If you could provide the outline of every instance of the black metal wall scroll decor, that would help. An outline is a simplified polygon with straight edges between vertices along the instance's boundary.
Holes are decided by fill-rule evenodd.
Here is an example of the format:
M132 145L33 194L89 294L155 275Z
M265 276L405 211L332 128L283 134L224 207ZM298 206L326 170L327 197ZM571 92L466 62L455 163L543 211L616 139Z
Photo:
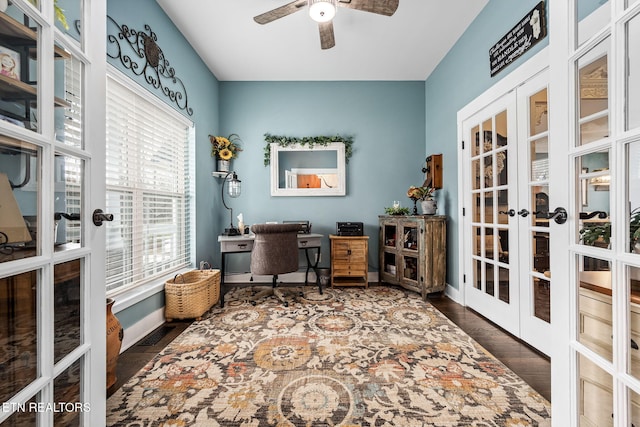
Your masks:
M173 102L176 106L190 115L193 115L193 110L188 104L188 99L185 86L181 79L176 76L175 70L170 64L157 42L157 36L148 25L144 25L145 31L138 31L125 25L121 25L108 15L108 22L115 26L115 31L109 29L107 33L107 57L114 59L118 59L124 67L128 69L137 76L143 76L147 83L158 89Z

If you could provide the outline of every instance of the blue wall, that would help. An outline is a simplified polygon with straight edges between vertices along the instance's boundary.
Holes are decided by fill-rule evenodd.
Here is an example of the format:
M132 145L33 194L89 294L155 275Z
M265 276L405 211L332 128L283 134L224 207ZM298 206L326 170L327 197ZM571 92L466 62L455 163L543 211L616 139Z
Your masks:
M458 269L459 265L458 253L459 249L458 186L459 167L457 161L459 142L457 138L457 112L467 104L538 52L548 45L549 35L521 57L492 78L490 76L489 49L537 4L539 0L491 0L429 77L426 82L426 154L442 153L444 189L439 194L439 212L448 215L447 244L447 283L459 289Z
M196 260L205 260L212 261L210 247L218 243L210 237L219 234L218 220L216 216L220 209L215 199L211 197L212 185L209 134L214 133L219 126L218 106L219 82L167 16L154 0L136 0L134 4L128 0L108 0L107 12L120 26L126 25L139 31L145 31L145 25L149 25L157 35L157 43L170 63L175 69L176 75L184 82L189 106L193 108L193 115L189 115L173 105L161 91L154 89L141 78L134 75L120 64L119 60L108 58L109 62L146 89L153 93L161 100L174 108L194 123L196 132L195 149L196 229L194 233L196 241ZM154 297L155 304L139 304L126 309L119 315L125 328L139 320L155 309L162 308L165 299ZM118 29L108 20L107 30L112 35Z
M234 218L239 212L243 213L245 225L272 220L311 220L312 231L325 234L321 264L329 265L328 235L335 232L335 221L362 221L365 226L365 234L370 236L369 247L369 270L377 270L378 216L395 200L401 200L404 206L409 206L406 190L411 185L421 184L424 178L421 169L424 164L425 118L424 82L220 82L220 118L223 134L237 133L243 139L243 150L231 165L242 181L242 196L227 203L234 209ZM296 137L339 134L354 136L353 155L347 165L347 195L342 197L270 197L270 168L263 165L264 133ZM226 225L229 221L228 211L219 209L217 223ZM247 270L248 265L244 260L239 264L229 265L230 271L242 272ZM215 196L219 198L219 183L217 187Z
M209 134L222 135L237 133L242 137L244 150L232 164L243 183L242 196L229 201L236 215L242 211L246 225L270 220L307 219L313 223L313 231L327 235L335 231L335 222L345 220L365 222L365 234L370 236L370 269L377 270L377 216L396 199L406 206L411 205L406 193L407 186L421 184L425 155L443 152L445 188L437 194L439 213L448 215L448 283L458 288L458 182L456 113L464 106L548 44L548 37L492 79L489 75L488 51L516 22L537 4L537 0L491 0L478 17L425 82L218 82L154 0L137 0L132 14L132 2L125 0L108 0L108 14L119 23L141 30L148 24L158 34L158 43L185 84L194 115L189 117L196 124L196 261L205 260L219 268L217 236L229 222L229 216L220 201L220 181L210 177L215 165L210 155ZM347 195L343 197L271 197L269 189L269 168L263 166L264 133L292 136L305 136L341 134L355 136L354 154L347 168ZM246 259L230 264L233 271L244 272L247 268ZM131 324L148 313L122 316ZM328 265L328 239L325 240L322 264ZM159 300L143 311L160 306ZM135 78L144 87L149 87L142 79ZM589 0L589 4L599 4L602 0Z

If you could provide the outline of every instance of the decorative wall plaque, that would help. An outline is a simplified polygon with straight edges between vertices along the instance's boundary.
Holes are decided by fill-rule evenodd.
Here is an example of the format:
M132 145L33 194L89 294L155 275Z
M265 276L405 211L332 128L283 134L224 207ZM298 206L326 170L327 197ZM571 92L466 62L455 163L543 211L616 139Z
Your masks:
M180 109L186 111L189 115L193 115L193 110L189 105L185 86L181 79L176 76L175 70L167 59L157 43L157 37L148 24L144 26L145 32L136 30L125 25L120 25L111 17L107 16L109 22L115 26L116 31L107 30L107 57L120 60L121 64L137 76L143 76L147 83L160 90Z
M490 75L492 77L518 58L540 41L546 37L547 33L546 24L545 5L544 1L541 1L523 18L497 43L489 50Z

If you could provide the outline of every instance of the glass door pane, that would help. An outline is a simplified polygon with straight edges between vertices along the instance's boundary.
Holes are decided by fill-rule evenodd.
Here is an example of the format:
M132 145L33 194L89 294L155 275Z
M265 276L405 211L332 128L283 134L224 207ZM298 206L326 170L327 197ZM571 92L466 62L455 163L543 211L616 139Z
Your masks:
M610 187L609 150L586 154L577 158L576 169L577 178L575 182L580 182L581 186L577 193L580 208L577 238L579 243L609 250L611 244L612 230L612 222L609 216L610 208Z
M39 214L41 193L41 149L34 144L0 135L0 199L2 203L0 219L0 263L39 255L41 248L39 231L39 226L42 221Z
M64 100L64 104L55 109L55 137L57 142L77 148L82 148L84 128L83 126L84 108L83 90L84 64L58 45L56 45L55 78L55 96L59 99Z
M628 267L628 287L629 291L628 295L629 329L628 327L629 339L629 367L628 372L638 379L640 379L640 268L636 267Z
M58 362L65 356L78 347L81 343L81 323L83 307L81 296L81 278L80 274L81 260L76 260L54 265L54 299L55 303L54 310L54 363Z
M613 426L615 415L613 409L613 381L611 375L583 356L580 356L578 365L579 367L579 393L578 400L580 417L579 422L579 426L590 427L596 426L601 427Z
M600 31L609 23L611 16L611 10L610 1L606 0L600 1L594 1L576 0L577 28L577 44L581 45Z
M38 321L37 302L39 294L39 271L31 271L0 279L0 362L3 366L0 370L0 401L9 402L13 396L23 388L38 378L38 362L39 356L37 339L38 333Z
M38 70L38 57L41 28L38 24L14 4L10 4L4 12L0 12L0 62L1 66L0 79L0 119L20 127L35 131L39 131L40 118L38 114L39 106L38 85L39 81ZM56 102L62 101L56 98Z
M383 247L380 259L382 280L386 278L393 283L397 280L398 262L396 257L397 235L397 227L395 222L391 223L382 222L381 229L382 236L381 237Z
M577 276L579 281L578 314L578 341L608 360L612 362L613 340L613 327L614 329L611 294L612 290L610 263L605 260L587 256L579 256L578 261L578 272Z
M83 397L82 390L83 366L84 358L80 358L69 367L57 376L54 381L54 402L64 402L75 408L84 408L83 404L87 401ZM54 424L58 426L73 427L81 425L80 420L81 410L73 411L56 411L54 415Z
M579 91L578 114L579 135L578 144L583 145L607 138L609 134L609 93L608 62L609 41L608 38L578 60L578 87Z
M57 154L55 159L56 176L54 210L54 244L57 251L75 249L82 245L82 227L81 223L83 204L84 165L84 161L76 157Z
M640 91L640 53L639 49L631 49L627 48L626 77L626 86L627 120L626 129L628 130L640 127L640 99L637 95ZM626 43L627 47L631 46L635 41L640 40L640 15L637 15L626 24Z
M420 228L415 220L403 220L399 222L399 232L401 236L401 260L402 266L401 275L402 283L408 287L416 290L422 293L422 288L421 277L424 277L424 273L420 271L421 269L421 263L419 262Z
M627 147L627 165L626 169L628 205L629 213L629 223L624 225L627 230L625 235L629 237L626 246L627 250L635 254L640 254L640 141L631 142Z

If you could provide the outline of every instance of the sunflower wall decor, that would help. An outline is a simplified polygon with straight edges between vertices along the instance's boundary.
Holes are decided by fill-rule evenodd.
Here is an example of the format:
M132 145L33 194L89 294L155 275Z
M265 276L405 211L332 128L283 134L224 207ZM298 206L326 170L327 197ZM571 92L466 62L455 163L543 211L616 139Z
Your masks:
M232 134L227 137L208 135L211 143L211 156L221 160L230 160L234 158L237 158L238 154L242 149L240 145L241 141L240 137L236 134Z

